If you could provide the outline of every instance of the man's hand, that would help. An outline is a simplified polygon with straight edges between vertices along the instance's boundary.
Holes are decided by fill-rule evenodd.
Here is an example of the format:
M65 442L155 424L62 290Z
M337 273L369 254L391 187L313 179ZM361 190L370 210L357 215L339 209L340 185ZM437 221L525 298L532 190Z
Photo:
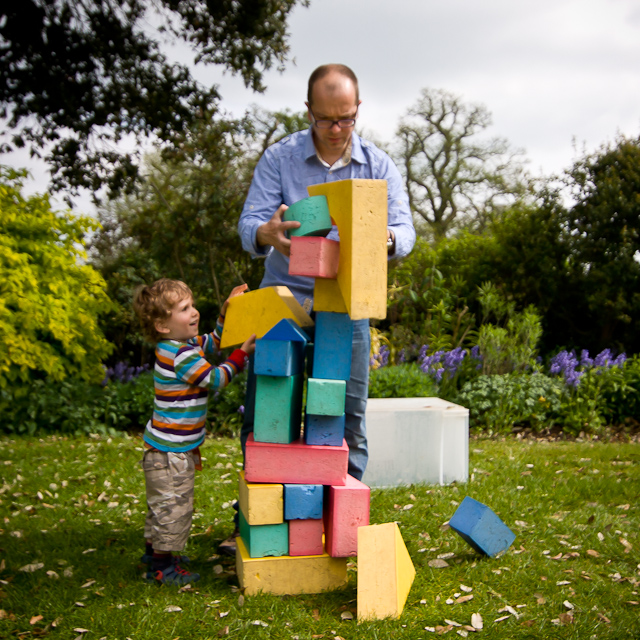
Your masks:
M256 237L258 245L263 246L272 246L279 252L288 257L290 253L291 242L284 233L288 230L300 227L300 223L296 221L282 221L284 212L288 209L288 206L283 204L278 209L269 221L258 227Z

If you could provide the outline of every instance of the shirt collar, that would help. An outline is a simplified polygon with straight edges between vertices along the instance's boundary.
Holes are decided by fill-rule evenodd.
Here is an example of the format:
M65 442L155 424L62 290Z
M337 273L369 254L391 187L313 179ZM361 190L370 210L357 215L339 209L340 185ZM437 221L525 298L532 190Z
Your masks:
M367 159L363 150L363 145L360 137L354 132L351 139L351 155L350 160L362 164L367 164ZM303 151L305 160L315 157L318 157L313 140L311 126L307 130L307 134L304 143L304 147Z

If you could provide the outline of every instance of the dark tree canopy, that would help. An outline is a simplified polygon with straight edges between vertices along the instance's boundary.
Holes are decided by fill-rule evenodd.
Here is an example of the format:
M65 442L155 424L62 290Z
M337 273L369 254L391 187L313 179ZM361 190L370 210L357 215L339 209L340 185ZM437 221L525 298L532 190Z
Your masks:
M116 151L116 144L126 135L153 135L166 142L185 130L194 120L215 109L218 97L215 87L207 88L197 83L186 66L169 62L161 49L162 35L187 42L194 54L194 62L221 65L242 77L246 85L257 91L263 90L262 73L275 64L282 65L288 52L287 17L296 4L308 5L306 0L19 0L2 3L0 10L0 113L14 134L1 151L29 146L33 155L44 156L51 169L53 190L87 188L95 192L105 183L114 192L131 184L138 174L136 154ZM152 24L160 25L154 32Z

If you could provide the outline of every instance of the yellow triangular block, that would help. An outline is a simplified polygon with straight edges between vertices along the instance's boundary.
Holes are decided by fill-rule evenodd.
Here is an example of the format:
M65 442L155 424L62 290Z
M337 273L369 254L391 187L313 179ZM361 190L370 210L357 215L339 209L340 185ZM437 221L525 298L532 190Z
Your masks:
M288 288L283 286L275 286L244 293L245 294L230 299L226 314L221 342L221 348L240 345L254 333L259 339L283 319L291 319L302 327L314 325L313 321L298 302Z
M345 304L351 319L386 318L387 284L387 184L385 180L351 179L309 186L307 190L311 196L323 195L327 197L330 213L338 228L340 239L340 257L337 280ZM319 310L314 300L314 310Z
M401 615L415 576L415 569L396 523L366 526L358 528L358 573L357 596L357 615L359 621L370 619L397 618Z

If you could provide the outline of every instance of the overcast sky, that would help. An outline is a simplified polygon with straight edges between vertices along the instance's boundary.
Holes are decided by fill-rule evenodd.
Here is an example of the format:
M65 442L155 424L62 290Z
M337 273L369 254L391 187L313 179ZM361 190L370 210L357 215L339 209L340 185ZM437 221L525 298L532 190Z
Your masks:
M271 70L265 78L268 89L265 94L255 94L245 88L240 80L217 69L196 68L196 75L205 84L219 84L225 110L240 116L252 102L268 109L303 110L308 76L316 66L330 61L348 64L359 77L362 102L359 125L385 141L391 141L400 117L416 102L423 87L444 89L461 97L466 102L483 104L494 117L489 134L506 138L512 146L524 150L532 174L551 175L569 167L576 156L574 144L591 152L603 143L613 141L619 132L631 136L640 135L640 0L380 0L311 0L310 8L296 7L289 20L291 59L283 74Z

